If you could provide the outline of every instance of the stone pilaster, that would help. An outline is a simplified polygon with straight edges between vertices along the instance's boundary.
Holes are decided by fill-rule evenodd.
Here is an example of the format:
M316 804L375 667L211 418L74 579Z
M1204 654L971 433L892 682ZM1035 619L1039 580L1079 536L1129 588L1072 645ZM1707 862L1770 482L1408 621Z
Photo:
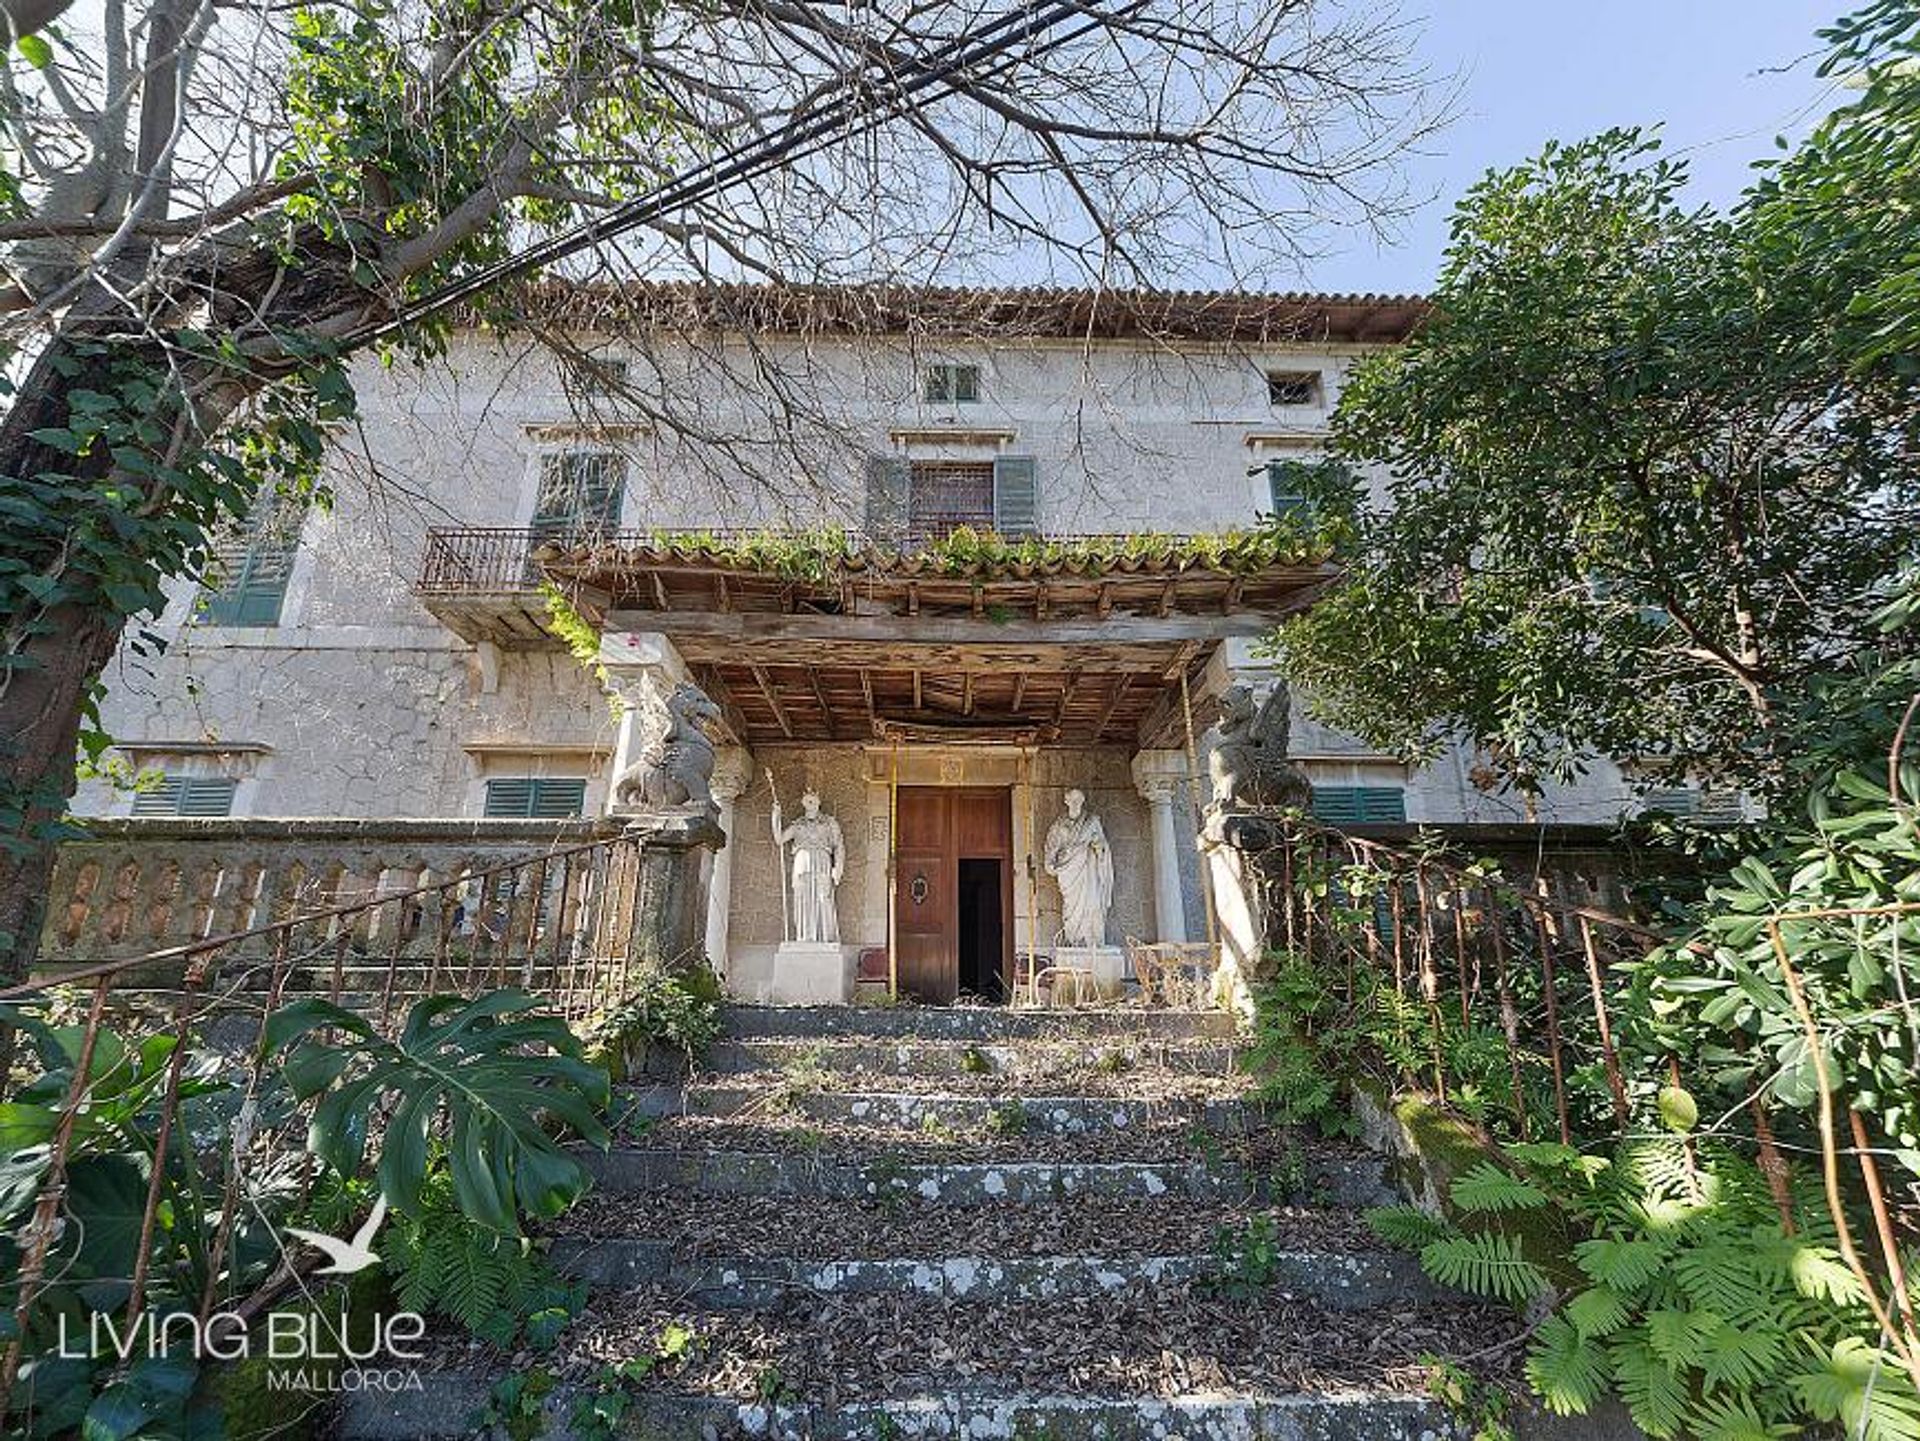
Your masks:
M1186 772L1186 757L1178 750L1141 750L1132 760L1132 774L1137 791L1149 806L1156 939L1163 942L1183 942L1189 939L1181 879L1175 807Z
M733 864L737 848L735 841L735 802L751 782L754 768L751 753L743 747L728 747L718 751L712 786L718 812L718 823L726 842L714 853L709 872L705 933L705 949L710 964L721 977L726 975L729 925L731 909Z

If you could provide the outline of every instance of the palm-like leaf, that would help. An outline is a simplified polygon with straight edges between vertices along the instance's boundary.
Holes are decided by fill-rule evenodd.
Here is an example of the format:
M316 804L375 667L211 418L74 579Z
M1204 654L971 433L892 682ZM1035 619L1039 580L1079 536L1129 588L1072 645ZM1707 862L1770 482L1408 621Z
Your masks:
M502 989L472 999L435 995L416 1002L395 1040L386 1040L360 1015L319 999L301 1000L268 1016L260 1041L263 1056L284 1052L283 1074L298 1099L316 1102L309 1126L309 1148L345 1176L356 1173L364 1163L371 1126L390 1099L375 1176L391 1204L405 1215L417 1213L438 1121L446 1119L446 1158L461 1211L474 1222L502 1234L518 1234L521 1212L548 1217L565 1209L586 1187L586 1172L556 1142L542 1123L550 1117L597 1145L608 1139L594 1108L606 1097L606 1074L582 1060L580 1043L558 1017L537 1013L539 1001L521 990ZM329 1030L337 1035L324 1043L314 1033Z

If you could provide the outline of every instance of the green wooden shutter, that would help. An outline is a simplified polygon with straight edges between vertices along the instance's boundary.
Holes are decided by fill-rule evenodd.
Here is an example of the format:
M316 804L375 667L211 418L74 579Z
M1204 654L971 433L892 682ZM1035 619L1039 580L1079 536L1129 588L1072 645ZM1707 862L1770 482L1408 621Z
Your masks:
M584 811L585 779L563 779L547 778L533 780L530 814L533 818L563 818L579 816Z
M200 598L199 615L203 622L218 626L271 627L279 624L287 587L295 561L306 507L302 497L270 493L258 497L246 522L214 546L208 585Z
M912 477L910 462L903 456L872 456L867 463L865 506L865 527L870 535L883 538L900 534L908 529L911 517Z
M1267 465L1271 511L1276 517L1302 513L1311 509L1312 503L1304 483L1304 475L1308 468L1302 462L1295 460L1271 460Z
M153 787L136 792L131 813L137 816L225 817L231 814L238 782L233 778L166 775Z
M1005 456L994 460L994 523L996 531L1003 536L1032 535L1038 533L1037 484L1037 463L1033 457Z
M1406 819L1404 790L1398 787L1348 786L1314 786L1313 791L1313 814L1319 819L1334 825L1403 823Z
M523 818L556 819L581 815L584 805L585 779L509 777L491 779L486 784L483 813L486 818Z

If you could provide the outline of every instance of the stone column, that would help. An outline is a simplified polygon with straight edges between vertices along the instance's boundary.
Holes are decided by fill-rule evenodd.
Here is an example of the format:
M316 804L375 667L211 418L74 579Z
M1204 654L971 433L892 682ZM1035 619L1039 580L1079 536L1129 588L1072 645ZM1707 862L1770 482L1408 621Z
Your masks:
M1157 940L1164 942L1185 942L1188 938L1178 850L1178 833L1175 810L1179 786L1184 777L1185 757L1180 751L1141 751L1133 758L1132 771L1137 791L1149 805Z
M751 753L743 747L727 747L718 752L712 788L718 811L718 823L726 838L725 844L713 855L709 879L705 932L705 948L709 962L717 974L724 978L726 971L731 895L731 875L735 851L735 802L749 784L753 771Z

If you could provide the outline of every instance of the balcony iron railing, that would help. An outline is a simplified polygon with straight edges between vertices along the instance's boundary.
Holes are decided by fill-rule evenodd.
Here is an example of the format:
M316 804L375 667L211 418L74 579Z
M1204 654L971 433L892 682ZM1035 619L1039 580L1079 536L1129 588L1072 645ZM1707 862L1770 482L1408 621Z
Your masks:
M543 545L600 545L613 548L644 547L670 535L697 535L725 543L766 537L765 528L691 527L684 529L558 531L531 527L465 527L430 529L416 592L428 596L523 596L538 591L544 576L533 554ZM988 530L991 522L959 516L947 516L901 529L890 529L882 539L856 530L845 531L849 546L856 549L869 542L908 553L934 546L961 529ZM1044 539L1061 545L1117 539L1117 534L1049 533ZM1192 537L1170 533L1158 538L1177 546Z

